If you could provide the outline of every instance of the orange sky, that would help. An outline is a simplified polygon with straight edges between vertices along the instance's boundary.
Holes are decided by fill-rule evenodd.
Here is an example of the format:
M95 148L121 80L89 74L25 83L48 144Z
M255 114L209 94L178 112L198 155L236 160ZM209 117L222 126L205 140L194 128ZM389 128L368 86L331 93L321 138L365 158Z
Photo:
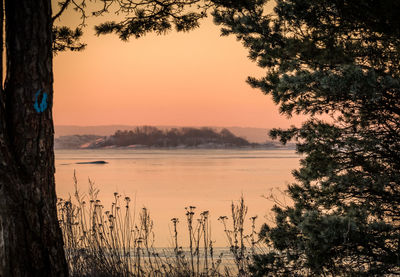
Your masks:
M289 119L280 115L270 96L263 95L261 91L251 88L245 81L248 76L263 76L263 70L259 68L247 58L247 50L233 37L220 37L220 31L210 18L202 22L201 27L189 33L178 33L172 32L165 36L149 35L138 40L132 39L128 42L122 42L114 35L95 37L93 29L94 21L89 19L84 40L89 46L82 52L76 53L66 52L57 54L54 59L54 77L55 81L54 115L55 125L106 125L111 124L144 125L211 126L234 126L267 128L274 127L287 127L292 124L299 124L299 119ZM76 13L74 17L67 15L61 18L60 24L78 20Z

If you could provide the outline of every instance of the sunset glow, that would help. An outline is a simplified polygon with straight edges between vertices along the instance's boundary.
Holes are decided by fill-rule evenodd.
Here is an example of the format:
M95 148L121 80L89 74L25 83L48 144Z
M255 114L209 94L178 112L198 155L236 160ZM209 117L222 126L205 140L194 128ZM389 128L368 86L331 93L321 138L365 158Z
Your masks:
M94 36L93 21L89 21L83 41L88 44L87 49L77 53L66 52L57 54L54 59L55 96L54 105L55 125L102 125L111 124L144 125L210 126L235 126L268 128L273 127L285 127L299 123L300 119L289 119L279 114L277 106L272 102L271 96L264 96L261 91L251 88L245 81L248 76L263 76L263 70L259 68L247 58L247 50L233 37L221 37L219 28L210 18L202 22L201 27L189 33L180 33L172 32L165 36L149 35L138 40L132 39L128 42L122 42L116 35Z

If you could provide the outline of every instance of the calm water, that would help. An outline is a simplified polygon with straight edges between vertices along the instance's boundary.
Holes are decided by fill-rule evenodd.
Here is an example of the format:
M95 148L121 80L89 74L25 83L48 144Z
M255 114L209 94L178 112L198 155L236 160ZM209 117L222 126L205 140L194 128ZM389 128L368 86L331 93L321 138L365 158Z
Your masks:
M249 208L247 217L258 215L258 225L267 221L266 216L272 206L272 202L261 197L270 193L271 189L276 188L285 189L286 185L294 180L290 172L299 166L299 156L292 150L116 150L112 150L56 150L56 189L59 197L66 197L73 194L73 184L72 179L74 170L76 170L80 191L85 192L88 186L88 178L94 181L96 185L100 190L99 196L105 206L109 207L115 191L136 200L136 211L144 206L149 209L153 219L157 246L170 246L171 218L178 217L180 221L179 229L181 234L186 230L184 207L191 205L197 207L196 212L209 210L211 214L213 239L219 247L227 244L223 233L221 224L216 219L222 215L230 216L230 203L234 200L238 200L242 193ZM75 164L79 162L103 160L109 164ZM183 235L181 239L183 245L186 239Z

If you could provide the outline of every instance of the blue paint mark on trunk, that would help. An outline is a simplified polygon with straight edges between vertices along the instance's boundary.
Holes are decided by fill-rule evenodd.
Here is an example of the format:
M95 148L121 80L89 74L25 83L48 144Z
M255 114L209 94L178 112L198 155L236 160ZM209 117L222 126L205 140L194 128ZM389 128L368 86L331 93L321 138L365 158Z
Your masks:
M38 90L35 95L35 100L34 107L37 112L40 113L44 112L47 108L47 93L43 92L42 100L39 106L38 99L38 98L40 94L41 90Z

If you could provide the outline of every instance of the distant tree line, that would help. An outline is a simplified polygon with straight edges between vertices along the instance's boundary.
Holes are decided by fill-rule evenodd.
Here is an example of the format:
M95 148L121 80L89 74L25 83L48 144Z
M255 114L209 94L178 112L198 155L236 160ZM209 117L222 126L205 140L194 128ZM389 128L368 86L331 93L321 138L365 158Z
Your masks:
M142 126L129 131L125 130L126 131L119 130L115 132L115 134L107 138L102 145L97 146L110 146L112 145L119 146L140 145L158 147L176 147L181 145L191 147L207 144L214 144L219 145L223 144L227 146L247 146L251 145L246 139L236 136L227 129L223 129L219 132L215 131L214 129L205 127L201 128L174 128L166 130L161 130L155 127L149 126Z
M82 146L86 144L88 145L92 144L97 140L104 140L105 136L91 135L70 135L66 136L60 136L59 138L55 138L54 142L55 144L55 148L58 149L75 149L82 148Z

